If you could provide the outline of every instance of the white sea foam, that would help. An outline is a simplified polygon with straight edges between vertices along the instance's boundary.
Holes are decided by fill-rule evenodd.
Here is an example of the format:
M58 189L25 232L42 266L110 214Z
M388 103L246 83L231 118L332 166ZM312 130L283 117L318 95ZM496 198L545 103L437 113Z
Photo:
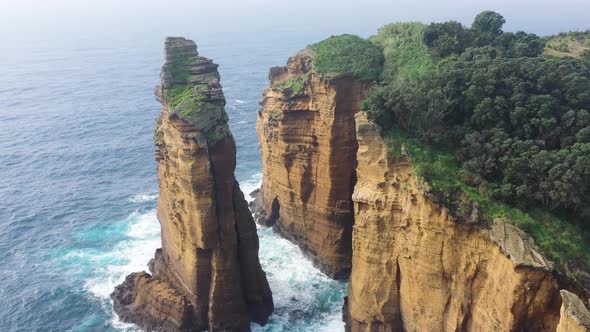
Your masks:
M117 244L110 251L91 251L71 253L71 255L80 255L83 262L96 268L89 279L85 283L84 288L102 302L104 310L112 313L111 325L116 329L124 331L134 331L138 329L134 325L121 322L113 311L110 296L116 285L120 284L129 273L148 270L147 263L153 256L155 251L160 245L160 227L156 217L156 211L152 210L144 213L133 213L123 221L126 238Z
M269 228L259 227L258 232L260 243L259 255L261 264L266 273L273 295L275 310L267 326L263 327L253 323L251 327L253 331L285 331L289 330L331 332L344 330L344 325L341 318L341 309L346 291L347 284L330 279L314 267L310 260L303 255L297 246L287 240L280 237ZM261 186L262 174L258 173L239 183L249 202L253 199L248 194ZM295 312L306 316L298 319L293 317Z
M270 286L273 291L273 297L276 309L270 320L269 325L263 328L257 325L252 326L254 331L281 330L316 331L322 331L329 332L344 330L341 320L341 308L347 284L330 279L317 270L312 264L300 251L298 247L285 239L281 238L270 229L259 228L261 265L266 272ZM314 315L298 319L292 319L291 314L296 313L303 315Z
M251 326L253 331L285 331L289 330L331 332L344 330L341 320L342 298L345 294L346 284L332 280L318 271L308 259L304 257L297 246L275 234L272 229L260 227L259 231L261 264L266 273L273 295L276 310L265 328L255 324ZM94 252L72 253L72 255L83 255L82 260L87 261L90 266L97 266L94 276L86 281L85 288L104 304L105 311L112 313L112 303L109 297L115 286L121 283L127 274L147 269L147 263L153 256L155 249L160 246L160 228L156 216L156 210L143 213L134 213L123 222L127 225L124 229L126 238L106 252ZM247 199L251 201L249 193L260 187L263 174L257 173L239 184ZM137 326L120 321L113 312L110 326L121 331L137 331ZM302 318L293 318L294 311L306 316Z
M115 286L119 284L124 280L125 276L133 272L143 271L147 271L147 262L152 258L155 251L160 245L160 228L156 216L156 211L153 210L143 214L134 213L125 220L128 224L126 234L129 238L116 245L111 251L102 253L100 255L113 258L113 263L99 266L95 272L96 277L88 280L86 283L86 288L97 297L103 299L108 299Z
M236 98L235 103L239 104L243 104L246 102L243 100L237 99Z
M146 202L156 200L158 197L158 193L141 193L143 194L138 194L130 197L129 199L131 202L138 203Z
M260 188L262 181L262 173L256 173L246 180L240 182L240 185L241 189L245 196L245 199L249 202L253 200L253 199L250 195L253 191Z

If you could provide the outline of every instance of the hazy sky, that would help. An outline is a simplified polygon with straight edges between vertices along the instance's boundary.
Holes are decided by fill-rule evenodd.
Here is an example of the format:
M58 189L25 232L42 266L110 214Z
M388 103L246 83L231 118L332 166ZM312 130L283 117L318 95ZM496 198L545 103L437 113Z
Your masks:
M357 0L353 1L335 0L157 0L0 0L0 37L3 45L14 48L28 41L67 39L109 40L119 38L131 41L136 36L150 35L157 38L168 35L196 35L208 37L218 34L238 35L242 38L283 35L286 39L291 34L302 36L307 33L314 38L333 34L354 33L365 37L375 33L381 25L398 21L418 21L427 22L454 19L469 25L478 12L489 9L500 12L508 20L504 30L510 31L523 30L543 35L555 33L561 31L590 29L590 0L384 0Z

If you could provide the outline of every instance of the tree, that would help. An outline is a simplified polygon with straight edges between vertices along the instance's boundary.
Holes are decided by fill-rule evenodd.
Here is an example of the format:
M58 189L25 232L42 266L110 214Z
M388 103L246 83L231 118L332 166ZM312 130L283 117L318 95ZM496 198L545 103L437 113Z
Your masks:
M489 34L493 36L501 35L502 31L502 27L506 21L503 16L493 11L484 11L477 15L472 25L472 29L480 33L485 34Z
M439 54L442 58L453 54L461 54L470 44L469 34L466 31L462 24L456 21L449 21L442 23L432 23L424 30L424 42L429 47L438 49Z

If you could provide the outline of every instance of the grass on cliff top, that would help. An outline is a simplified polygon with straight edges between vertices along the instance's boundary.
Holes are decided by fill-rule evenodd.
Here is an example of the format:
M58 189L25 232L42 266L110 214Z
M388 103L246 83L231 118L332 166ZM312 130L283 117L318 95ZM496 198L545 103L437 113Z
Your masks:
M296 76L288 79L271 88L277 90L284 92L285 97L290 98L298 95L302 93L305 87L307 80L307 75L303 76Z
M423 41L423 35L426 25L421 23L413 22L402 22L386 25L380 28L377 35L370 37L370 41L378 45L383 49L384 59L383 80L391 82L397 79L403 79L409 77L418 78L427 76L434 68L434 63L430 54L427 46Z
M312 64L316 72L327 77L337 77L343 75L350 75L365 80L378 80L383 68L383 54L378 46L363 38L354 35L344 34L346 35L333 36L315 44L308 46L314 55Z
M469 185L463 180L466 176L460 168L458 163L451 151L439 146L435 147L420 143L406 133L397 129L389 132L385 135L385 141L392 155L401 156L403 146L405 153L412 163L417 176L429 183L434 192L446 197L456 196L457 192L465 197L470 201L478 203L481 217L488 222L496 218L505 218L510 222L527 232L547 257L555 262L566 265L570 263L582 265L586 268L590 267L590 235L577 225L566 222L565 218L561 218L543 209L537 208L526 212L490 198L486 193L485 187L474 187Z
M206 85L177 85L168 90L166 97L169 104L170 110L177 112L184 117L192 117L211 106L207 101L208 98L206 94L208 89Z

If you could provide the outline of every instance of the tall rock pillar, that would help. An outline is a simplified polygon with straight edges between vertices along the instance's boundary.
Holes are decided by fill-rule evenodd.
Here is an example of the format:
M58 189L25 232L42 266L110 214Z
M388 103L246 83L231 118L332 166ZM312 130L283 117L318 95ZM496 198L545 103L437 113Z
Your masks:
M156 88L156 96L163 106L162 113L157 122L154 135L160 192L157 215L161 226L162 248L158 250L150 265L152 275L142 272L129 275L123 284L118 286L112 295L115 310L123 320L136 323L149 330L170 331L247 331L251 321L264 324L273 310L272 295L258 257L259 243L255 225L243 195L234 176L236 147L233 137L228 127L228 118L224 108L225 102L216 65L209 59L199 56L195 42L182 38L167 38L165 44L165 61L161 73L161 85Z

